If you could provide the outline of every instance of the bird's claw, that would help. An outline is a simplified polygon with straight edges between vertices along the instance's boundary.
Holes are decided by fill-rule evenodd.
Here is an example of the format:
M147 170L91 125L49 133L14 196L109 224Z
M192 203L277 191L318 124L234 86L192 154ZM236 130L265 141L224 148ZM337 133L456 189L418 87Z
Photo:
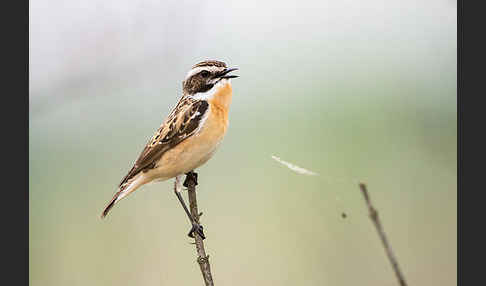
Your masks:
M190 171L192 172L186 173L186 177L183 183L183 186L187 188L188 188L188 181L191 180L194 182L194 186L197 186L198 184L198 174L196 172Z
M196 223L194 223L189 233L188 234L189 237L194 238L194 233L197 233L204 241L205 237L205 236L203 232L203 226Z

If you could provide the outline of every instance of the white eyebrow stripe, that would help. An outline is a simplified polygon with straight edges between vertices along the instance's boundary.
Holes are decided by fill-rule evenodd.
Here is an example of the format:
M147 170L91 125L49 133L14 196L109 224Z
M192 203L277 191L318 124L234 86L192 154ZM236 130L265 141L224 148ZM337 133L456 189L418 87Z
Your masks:
M207 70L211 72L214 72L219 70L223 68L219 67L213 66L204 66L202 67L197 67L190 70L186 76L186 80L192 76L202 71L203 70Z

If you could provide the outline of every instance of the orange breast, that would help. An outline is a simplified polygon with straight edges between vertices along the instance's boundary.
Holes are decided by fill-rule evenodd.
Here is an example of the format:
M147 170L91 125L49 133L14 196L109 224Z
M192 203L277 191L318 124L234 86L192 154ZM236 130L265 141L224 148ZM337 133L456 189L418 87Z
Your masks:
M221 87L219 89L213 96L209 101L210 104L226 111L226 116L230 106L232 98L232 88L230 83L229 82L227 83Z
M211 158L226 132L228 125L228 109L231 102L232 92L231 84L228 83L219 89L209 101L210 108L208 117L199 133L188 138L164 154L158 164L159 166L154 173L157 177L165 177L170 178L190 171L200 166Z

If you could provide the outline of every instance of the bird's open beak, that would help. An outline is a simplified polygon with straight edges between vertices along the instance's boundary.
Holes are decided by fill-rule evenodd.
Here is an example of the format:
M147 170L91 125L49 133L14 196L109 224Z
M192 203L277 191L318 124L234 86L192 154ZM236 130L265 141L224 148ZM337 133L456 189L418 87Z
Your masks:
M229 75L227 74L233 71L238 70L238 68L226 68L222 73L218 75L219 78L223 78L227 79L236 78L239 76L237 75Z

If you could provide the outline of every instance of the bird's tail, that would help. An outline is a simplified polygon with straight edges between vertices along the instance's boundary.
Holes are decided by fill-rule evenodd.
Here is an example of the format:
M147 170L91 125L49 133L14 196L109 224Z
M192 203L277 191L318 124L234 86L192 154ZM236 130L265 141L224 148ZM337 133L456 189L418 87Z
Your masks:
M103 211L101 215L101 218L105 218L108 213L115 204L122 199L137 189L142 185L144 184L142 174L138 174L140 175L136 176L131 180L121 185L118 190Z

